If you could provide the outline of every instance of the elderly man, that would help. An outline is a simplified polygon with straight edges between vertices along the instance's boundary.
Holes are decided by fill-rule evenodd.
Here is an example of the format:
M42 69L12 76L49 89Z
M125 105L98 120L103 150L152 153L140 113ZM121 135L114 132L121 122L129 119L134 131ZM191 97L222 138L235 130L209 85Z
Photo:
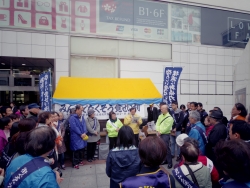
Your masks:
M200 113L197 111L191 111L189 115L189 120L191 125L191 129L189 133L189 137L196 139L198 141L199 145L200 152L204 155L205 155L205 145L207 144L206 131L204 126L200 121Z
M139 127L142 123L142 118L137 114L136 113L136 107L135 109L134 107L130 109L130 115L129 113L126 117L125 115L124 121L124 125L127 125L131 127L134 133L136 145L137 148L139 144Z
M172 168L172 159L170 147L170 132L171 132L174 121L171 115L169 114L168 107L167 105L162 105L161 107L161 111L162 113L158 118L156 125L156 130L158 134L163 140L165 142L167 149L167 157L165 162L164 163L164 164L168 163L168 167L169 169Z

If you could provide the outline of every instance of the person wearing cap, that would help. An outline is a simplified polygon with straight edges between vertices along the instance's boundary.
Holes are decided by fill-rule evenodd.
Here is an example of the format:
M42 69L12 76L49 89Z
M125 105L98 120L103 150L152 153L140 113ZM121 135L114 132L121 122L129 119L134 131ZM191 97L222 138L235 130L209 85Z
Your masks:
M35 120L37 123L38 117L38 115L42 113L43 112L40 108L40 106L35 103L30 104L28 105L29 113L26 118L31 118Z
M206 131L204 126L200 121L200 113L197 111L191 111L189 115L189 121L191 125L190 126L191 128L188 135L192 138L197 140L199 144L199 149L202 154L205 155L205 146L207 142L207 139L205 133Z
M219 169L218 165L216 163L214 151L214 148L219 141L221 140L225 140L227 137L227 130L226 126L222 123L221 122L223 115L221 111L216 110L212 110L209 115L210 123L215 126L214 127L211 131L207 138L208 142L206 146L206 156L211 159L214 163L221 177L223 176L223 171Z
M127 125L131 127L134 133L136 143L136 147L138 147L139 141L139 127L142 123L142 118L137 114L136 113L136 108L132 107L130 110L130 115L129 113L126 117L125 115L124 121L124 125Z
M86 124L85 120L82 114L83 110L83 106L79 105L76 105L75 110L75 114L72 114L69 119L70 129L70 148L73 152L73 157L72 162L73 168L79 169L79 165L82 166L83 166L83 151L87 144L87 143L84 139L86 136L87 131Z
M147 122L152 122L153 120L155 124L157 121L158 116L158 112L156 106L155 108L153 103L152 102L149 106L148 108L147 106L148 117Z
M211 176L212 183L213 185L217 185L219 180L219 175L217 170L213 163L210 159L205 156L204 156L199 153L198 160L200 162L209 169ZM187 134L183 133L185 134L181 134L176 138L176 142L179 147L183 146L185 141L189 138ZM184 164L184 162L182 159L179 164L176 165L179 166L179 167Z
M86 121L87 131L88 131L87 136L88 134L89 138L87 141L87 158L88 162L91 162L96 159L94 157L95 154L97 142L98 141L100 140L100 125L98 120L95 116L95 111L93 109L89 109L88 112L88 116L85 121Z

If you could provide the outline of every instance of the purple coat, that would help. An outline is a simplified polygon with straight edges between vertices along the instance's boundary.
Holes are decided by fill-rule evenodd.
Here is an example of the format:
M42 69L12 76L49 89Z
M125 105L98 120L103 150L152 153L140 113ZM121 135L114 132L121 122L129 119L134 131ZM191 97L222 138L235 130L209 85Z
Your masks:
M70 148L72 151L76 151L77 150L82 149L87 146L87 142L82 139L81 136L82 134L87 133L86 123L83 116L81 118L81 122L79 116L76 114L72 114L69 120L70 128Z

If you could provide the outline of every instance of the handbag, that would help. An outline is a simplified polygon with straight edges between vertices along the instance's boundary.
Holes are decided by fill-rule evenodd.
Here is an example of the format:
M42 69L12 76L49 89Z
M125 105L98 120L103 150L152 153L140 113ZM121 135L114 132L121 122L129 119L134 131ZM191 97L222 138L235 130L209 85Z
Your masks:
M39 20L39 25L49 26L47 25L49 25L49 21L48 21L47 17L43 16L41 16Z

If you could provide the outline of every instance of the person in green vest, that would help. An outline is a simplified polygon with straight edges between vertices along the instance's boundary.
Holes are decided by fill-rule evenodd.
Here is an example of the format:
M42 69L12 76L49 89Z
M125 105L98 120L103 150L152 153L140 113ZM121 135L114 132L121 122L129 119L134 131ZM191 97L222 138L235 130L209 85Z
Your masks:
M106 128L108 133L109 141L109 150L110 150L116 147L116 144L118 133L120 129L123 125L121 121L116 117L116 113L112 111L109 114L109 119L106 124Z
M170 135L174 121L172 117L169 113L168 108L168 107L166 104L161 106L161 110L162 114L160 115L159 116L156 125L156 130L158 135L162 138L166 145L167 149L167 157L165 162L164 163L164 164L168 164L168 167L169 169L172 168L172 158L170 148Z

